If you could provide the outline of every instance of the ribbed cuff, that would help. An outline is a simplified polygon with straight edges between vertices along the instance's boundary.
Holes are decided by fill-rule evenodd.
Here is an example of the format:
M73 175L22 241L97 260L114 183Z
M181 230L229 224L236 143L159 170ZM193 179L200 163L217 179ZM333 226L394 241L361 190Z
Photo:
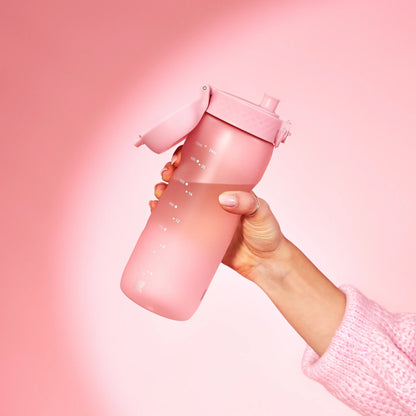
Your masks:
M415 337L416 314L392 314L351 286L346 285L338 288L346 294L346 309L342 320L325 353L320 357L307 345L302 360L302 369L305 375L323 385L329 392L362 415L369 416L381 415L402 416L416 415L416 370L414 362L415 350L412 341Z
M357 378L364 379L370 377L364 364L369 348L369 336L373 331L380 318L380 307L374 302L365 297L359 290L349 285L343 285L338 288L346 294L346 309L342 320L325 353L321 357L307 344L301 363L303 373L310 378L319 382L327 389L341 399L349 397L351 393L344 393L350 391Z

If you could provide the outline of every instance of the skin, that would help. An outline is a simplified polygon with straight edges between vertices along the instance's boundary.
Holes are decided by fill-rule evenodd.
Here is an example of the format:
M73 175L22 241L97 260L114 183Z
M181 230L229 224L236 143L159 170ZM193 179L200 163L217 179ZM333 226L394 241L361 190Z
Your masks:
M293 328L311 347L320 356L325 352L342 320L345 311L346 301L345 294L340 290L325 276L321 273L305 254L284 236L277 221L265 199L259 198L260 206L256 213L252 215L258 205L254 192L231 191L223 194L235 194L238 202L236 207L220 206L228 212L241 215L241 221L225 254L222 262L260 287L267 295ZM155 185L154 193L157 200L148 201L151 211L155 208L175 170L180 165L182 145L175 150L170 162L166 163L161 173L163 181Z

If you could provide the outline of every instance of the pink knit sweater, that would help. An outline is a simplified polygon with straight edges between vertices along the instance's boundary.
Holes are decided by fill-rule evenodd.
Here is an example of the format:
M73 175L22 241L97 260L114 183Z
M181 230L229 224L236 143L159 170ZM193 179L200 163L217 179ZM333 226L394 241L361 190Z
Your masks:
M416 415L416 313L409 314L401 313L392 314L350 285L339 287L347 296L346 310L342 321L325 353L320 357L307 345L302 360L302 371L309 377L319 382L334 396L362 415L404 416Z

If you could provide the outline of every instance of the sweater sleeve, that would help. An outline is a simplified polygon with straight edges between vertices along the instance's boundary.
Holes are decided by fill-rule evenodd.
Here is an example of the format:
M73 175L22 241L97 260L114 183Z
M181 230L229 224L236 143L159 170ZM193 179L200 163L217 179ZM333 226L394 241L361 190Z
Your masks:
M343 319L324 354L320 357L308 344L302 358L302 370L305 375L323 385L331 394L362 415L405 416L416 415L416 313L409 314L403 313L392 314L373 301L364 296L359 290L349 285L344 285L339 288L346 294L347 302Z

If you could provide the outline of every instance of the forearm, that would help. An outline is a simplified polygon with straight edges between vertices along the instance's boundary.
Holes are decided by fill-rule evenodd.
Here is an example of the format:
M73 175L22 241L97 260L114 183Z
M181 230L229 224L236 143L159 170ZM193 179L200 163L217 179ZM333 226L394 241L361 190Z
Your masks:
M316 268L316 267L296 246L285 238L274 259L268 260L258 267L258 272L254 281L258 286L262 288L289 323L310 346L320 355L324 353L343 318L346 302L345 294L340 290Z

